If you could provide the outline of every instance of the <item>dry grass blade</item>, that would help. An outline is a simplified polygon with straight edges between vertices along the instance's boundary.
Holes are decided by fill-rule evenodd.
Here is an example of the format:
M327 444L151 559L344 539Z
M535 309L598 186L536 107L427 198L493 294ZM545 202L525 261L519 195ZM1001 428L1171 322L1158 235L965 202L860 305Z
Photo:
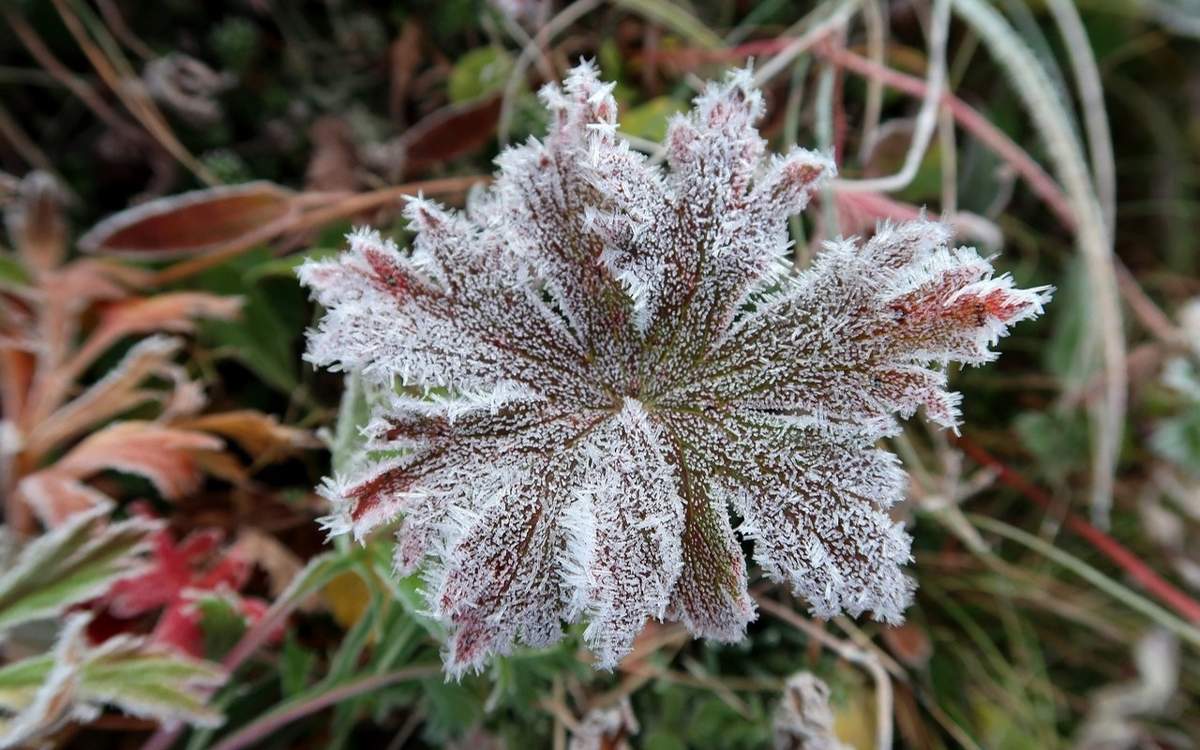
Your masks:
M1036 123L1075 214L1078 244L1087 268L1093 314L1088 316L1093 351L1099 351L1104 380L1104 396L1091 406L1093 418L1093 464L1091 498L1093 522L1107 528L1112 501L1116 465L1124 424L1127 384L1124 337L1118 288L1112 257L1112 241L1080 148L1062 104L1049 94L1055 90L1040 64L1005 20L993 7L978 0L953 0L959 15L977 32L996 60L1009 74L1027 110Z
M163 116L129 70L123 73L87 33L80 18L67 4L67 0L51 0L67 28L97 72L114 93L119 97L126 108L166 151L208 185L218 184L219 180L185 148L173 132Z

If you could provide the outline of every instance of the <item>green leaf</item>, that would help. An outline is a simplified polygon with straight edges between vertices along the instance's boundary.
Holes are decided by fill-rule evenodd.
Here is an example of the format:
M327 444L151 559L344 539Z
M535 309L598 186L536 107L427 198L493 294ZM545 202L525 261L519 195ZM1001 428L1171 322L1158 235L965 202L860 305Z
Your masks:
M421 681L421 692L426 714L426 731L433 740L442 741L462 734L481 720L484 714L482 702L469 688L461 683L447 682L441 679L434 678Z
M358 453L366 441L361 428L367 425L371 417L370 404L368 400L365 387L360 376L353 372L347 374L344 380L344 388L331 447L331 461L334 472L345 472L349 467L350 462Z
M117 636L93 648L85 635L91 614L77 614L69 618L52 653L21 660L0 669L0 703L8 714L0 720L0 748L30 744L71 720L87 721L99 714L104 706L113 706L136 716L161 720L183 721L202 726L219 726L223 716L206 704L209 689L225 680L226 674L218 665L186 657L140 638Z
M488 46L473 50L460 57L449 75L448 92L451 101L456 103L472 100L498 91L503 88L513 67L512 57L500 47Z
M316 662L317 657L315 653L305 648L297 642L293 633L289 631L284 642L281 655L280 676L281 690L284 698L290 698L298 694L306 688Z
M1156 452L1192 474L1200 474L1200 408L1193 408L1176 417L1162 420L1151 436L1151 444Z
M650 100L643 104L623 112L620 124L620 131L655 142L662 141L666 134L668 123L671 116L688 108L683 103L669 96L661 96Z
M27 286L32 282L26 270L23 266L15 257L5 254L0 254L0 287Z
M264 261L256 264L244 274L244 280L250 283L258 283L266 279L276 278L294 280L296 269L307 260L324 260L337 256L340 252L339 248L323 247L315 247L304 252Z
M718 49L724 46L721 38L714 33L711 29L681 6L665 0L617 0L616 5L663 25L696 45L709 49Z
M203 688L217 685L224 681L225 673L218 665L185 657L176 653L164 651L139 639L114 638L104 643L88 655L81 668L80 696L91 702L112 704L131 714L150 718L182 720L202 726L214 726L221 724L222 716L207 705L206 692Z
M0 706L14 713L32 701L39 687L45 683L54 664L53 656L46 654L17 661L0 668Z
M1024 447L1038 459L1037 467L1052 480L1063 480L1069 472L1086 464L1088 452L1088 429L1085 415L1077 411L1058 413L1048 413L1037 411L1019 413L1014 422L1014 427Z
M200 615L200 624L203 635L205 656L216 659L221 657L234 647L246 630L246 620L236 604L227 597L216 593L199 598L195 603Z
M201 341L217 349L219 354L238 360L268 384L285 393L292 393L300 383L294 346L304 326L304 321L297 317L297 311L304 309L303 294L296 283L279 284L269 290L254 282L264 277L254 272L257 267L272 260L265 250L259 250L240 257L225 265L209 270L199 276L199 285L202 289L226 295L239 295L245 300L240 319L232 321L203 321L200 326Z
M338 649L332 658L324 682L334 684L352 675L373 632L380 613L379 597L373 596L367 609L351 629L346 633Z
M139 556L147 549L151 535L161 527L157 522L139 518L113 524L107 519L111 506L107 504L77 515L63 525L35 540L22 550L16 560L0 578L0 632L19 624L60 614L69 606L95 597L106 591L112 582L133 572L141 562Z

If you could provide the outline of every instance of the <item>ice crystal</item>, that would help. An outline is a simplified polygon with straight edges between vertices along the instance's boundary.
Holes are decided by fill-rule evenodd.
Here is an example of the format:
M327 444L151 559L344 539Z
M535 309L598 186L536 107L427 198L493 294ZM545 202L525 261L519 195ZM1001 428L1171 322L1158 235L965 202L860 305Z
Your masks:
M755 126L764 104L743 70L707 87L690 114L673 119L666 139L667 169L654 166L620 139L612 90L586 62L540 93L552 116L547 137L503 152L494 185L473 198L465 214L416 198L406 208L416 239L410 252L368 230L351 234L349 251L336 260L306 263L300 275L327 313L310 336L307 358L317 365L354 372L389 395L366 430L363 468L324 487L336 510L326 524L359 538L399 517L397 568L408 573L424 562L431 610L451 626L446 666L452 675L481 668L491 654L555 642L565 622L587 622L584 637L603 668L615 665L649 617L682 621L696 636L735 641L755 616L742 549L729 519L732 510L766 575L791 585L817 615L870 612L889 623L900 620L914 588L900 568L909 560L909 536L884 511L901 497L904 478L895 458L874 444L920 407L940 425L956 425L958 397L946 390L946 364L988 362L990 346L1013 322L1039 314L1047 289L1017 290L972 249L949 247L948 230L929 220L881 228L868 242L832 242L805 273L791 273L786 217L803 209L816 186L835 169L828 157L802 149L769 158Z

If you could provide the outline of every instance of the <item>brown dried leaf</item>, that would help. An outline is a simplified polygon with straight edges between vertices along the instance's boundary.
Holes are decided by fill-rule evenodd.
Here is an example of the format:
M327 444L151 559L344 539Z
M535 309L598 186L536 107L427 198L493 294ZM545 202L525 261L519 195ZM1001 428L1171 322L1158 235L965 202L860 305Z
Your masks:
M183 429L216 433L237 443L248 453L256 459L265 456L277 456L308 448L320 447L319 441L309 432L280 424L276 417L254 410L241 410L207 415L175 421L174 426Z
M276 598L285 590L295 576L303 568L303 562L288 547L272 536L252 527L247 527L240 531L234 548L242 557L255 563L266 572L271 595Z
M501 99L498 95L457 105L447 106L432 113L424 118L406 133L403 139L406 169L410 173L423 171L435 165L447 162L479 149L490 141L494 134L501 108Z
M203 433L142 421L126 421L113 424L83 440L47 471L66 477L82 479L106 469L139 475L149 480L164 498L178 498L194 490L202 478L194 453L220 450L224 445L219 438Z
M53 178L45 172L35 171L29 173L20 183L18 190L18 199L9 205L5 213L5 220L10 240L19 253L25 266L29 271L40 274L58 267L65 255L67 240L67 228L63 213L63 194Z
M392 42L389 49L389 110L394 120L403 125L405 105L408 99L411 82L421 59L421 44L422 32L419 23L410 18L403 23L399 37Z
M175 292L150 297L126 299L109 305L102 312L100 322L79 350L68 369L74 376L83 370L101 354L118 341L128 335L165 331L175 333L190 333L194 331L196 318L228 320L237 317L242 305L242 298L221 296L200 292Z
M309 138L312 145L312 152L306 172L305 184L308 189L314 191L354 191L359 187L356 173L359 163L357 151L349 125L344 119L331 115L322 117L315 121L309 131Z
M912 621L908 621L902 625L883 628L882 633L883 640L891 653L907 666L918 668L925 666L932 654L932 646L928 635L923 627Z
M79 247L86 252L141 258L168 258L201 254L256 233L266 233L265 227L276 225L291 215L294 209L294 193L265 180L238 185L205 189L159 199L125 210L102 221L86 233L79 241Z

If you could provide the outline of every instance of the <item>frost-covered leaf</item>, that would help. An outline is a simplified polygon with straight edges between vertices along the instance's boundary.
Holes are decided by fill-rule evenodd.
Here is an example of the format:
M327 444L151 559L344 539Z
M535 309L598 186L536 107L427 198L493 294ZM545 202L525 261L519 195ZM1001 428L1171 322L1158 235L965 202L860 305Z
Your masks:
M628 750L631 746L628 739L639 732L639 725L627 697L622 699L617 705L606 708L594 708L585 715L576 732L572 734L568 746L569 750Z
M148 550L151 535L160 527L157 522L139 518L110 524L107 519L112 504L104 503L88 511L77 515L59 527L29 543L0 577L0 632L24 622L59 615L70 606L98 596L117 580L135 573L144 563L142 553Z
M783 696L774 718L774 745L777 750L846 750L849 746L839 741L834 732L834 718L829 701L829 687L821 680L810 672L800 672L788 679Z
M909 537L885 512L902 494L904 478L895 458L874 445L920 408L940 426L956 426L958 397L946 389L949 362L982 364L1011 324L1039 314L1048 289L1019 290L971 248L951 248L946 227L924 220L882 227L870 240L832 242L805 273L792 273L787 223L834 168L829 158L801 149L770 157L755 127L764 103L744 70L704 90L691 113L673 118L666 137L667 168L654 166L618 138L616 102L588 63L540 93L552 116L547 136L502 153L495 182L459 213L418 198L406 210L416 238L410 252L368 230L356 231L341 258L305 263L299 275L327 311L309 337L308 361L353 375L381 394L357 459L322 489L335 508L327 527L360 539L400 516L396 564L402 574L423 567L432 614L451 626L446 668L453 675L482 668L492 654L556 642L565 622L586 621L585 640L606 668L624 657L647 618L680 620L697 636L736 641L754 615L741 544L729 520L734 510L764 572L803 595L818 615L870 612L878 619L899 622L914 588L901 569L909 558Z
M222 720L221 714L206 705L206 689L224 682L225 674L218 665L187 658L146 643L144 639L117 636L95 647L87 641L86 630L90 615L77 613L67 620L53 653L11 663L0 669L0 748L26 744L51 732L70 721L88 721L97 717L106 705L136 716L164 720L180 720L200 726L218 726Z
M16 199L9 203L4 216L9 238L22 260L26 271L41 274L57 267L65 254L67 245L67 228L63 213L64 194L54 178L46 172L32 171L20 182Z

